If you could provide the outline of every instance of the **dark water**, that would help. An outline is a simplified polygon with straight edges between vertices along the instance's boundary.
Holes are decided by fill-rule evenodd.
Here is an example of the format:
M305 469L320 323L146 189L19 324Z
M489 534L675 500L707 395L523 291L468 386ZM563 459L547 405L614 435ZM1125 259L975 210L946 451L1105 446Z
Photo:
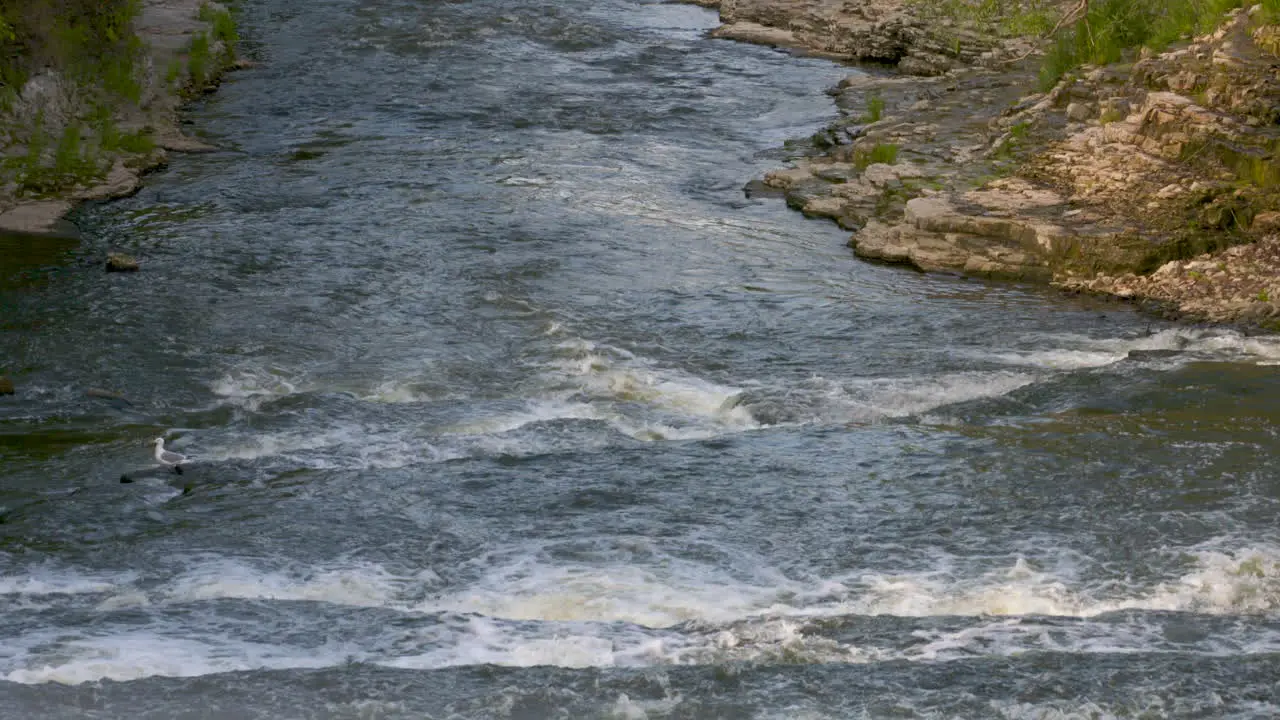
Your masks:
M135 198L81 211L82 245L0 240L0 360L20 391L0 401L0 717L127 718L942 718L1273 717L1280 711L1279 342L1222 331L1164 326L1123 307L865 264L852 259L840 231L739 191L833 112L822 90L849 70L701 37L715 16L697 8L623 1L246 0L246 49L259 60L190 117L224 152L180 158ZM159 434L194 460L181 477L150 467L149 440ZM139 275L104 275L95 262L107 248L125 248L144 262Z

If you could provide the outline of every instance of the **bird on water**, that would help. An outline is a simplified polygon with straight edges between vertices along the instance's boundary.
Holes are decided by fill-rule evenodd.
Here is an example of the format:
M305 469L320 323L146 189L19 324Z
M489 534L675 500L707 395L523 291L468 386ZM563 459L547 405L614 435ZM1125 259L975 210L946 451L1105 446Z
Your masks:
M156 437L153 442L155 446L154 455L156 461L165 466L172 468L175 473L182 474L181 465L187 461L187 456L164 449L164 439L161 437Z

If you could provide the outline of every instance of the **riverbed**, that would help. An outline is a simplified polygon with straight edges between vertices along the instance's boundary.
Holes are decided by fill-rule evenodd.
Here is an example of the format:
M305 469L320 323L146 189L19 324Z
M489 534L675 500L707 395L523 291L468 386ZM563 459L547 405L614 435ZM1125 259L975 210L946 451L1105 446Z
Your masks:
M775 198L747 198L742 185L780 163L836 113L823 90L857 69L704 37L717 18L699 7L618 0L423 2L404 0L244 0L244 52L258 63L191 110L187 129L222 150L178 158L133 198L80 209L81 242L0 241L0 353L19 393L0 400L0 708L10 717L191 718L845 718L1272 717L1280 711L1279 340L1222 329L1170 325L1120 304L859 262L834 224L804 219ZM152 466L149 442L158 435L192 459L180 475ZM109 248L137 255L142 272L106 275L97 263Z

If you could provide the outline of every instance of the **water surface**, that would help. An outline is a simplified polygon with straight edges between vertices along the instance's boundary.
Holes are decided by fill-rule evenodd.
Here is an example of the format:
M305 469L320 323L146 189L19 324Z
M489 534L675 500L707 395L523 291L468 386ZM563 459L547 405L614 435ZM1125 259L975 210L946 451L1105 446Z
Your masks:
M245 50L259 62L190 114L191 128L224 150L179 158L134 198L81 210L84 243L41 247L0 240L0 354L20 393L0 403L0 706L16 717L212 718L706 718L1271 717L1280 711L1280 531L1276 524L1280 342L1221 330L1168 326L1120 305L863 263L851 257L844 232L740 191L835 112L824 90L850 69L703 37L716 16L699 8L629 1L244 0ZM195 460L181 477L151 468L148 441L159 434ZM108 247L138 255L142 273L107 276L96 263Z

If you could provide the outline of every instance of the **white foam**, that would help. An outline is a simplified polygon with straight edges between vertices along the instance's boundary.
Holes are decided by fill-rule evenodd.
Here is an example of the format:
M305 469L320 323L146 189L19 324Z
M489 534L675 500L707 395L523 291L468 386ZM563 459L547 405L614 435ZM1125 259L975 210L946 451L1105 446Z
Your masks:
M814 410L817 420L830 423L871 422L887 418L908 417L953 404L986 398L1002 396L1036 381L1036 375L1008 371L982 372L954 372L935 376L910 376L894 378L874 378L842 381L816 377L808 382L809 388L822 399Z
M315 602L354 607L380 607L412 615L443 614L445 625L425 625L419 651L405 651L400 637L393 652L375 647L301 649L250 643L189 628L181 637L168 630L120 632L104 637L76 637L61 629L11 641L1 676L22 683L128 680L154 675L183 676L259 668L328 667L352 657L399 668L431 668L480 664L579 667L654 665L732 661L862 663L892 660L945 661L981 654L1010 655L1031 650L1062 650L1079 653L1150 652L1167 644L1160 623L1090 619L1120 610L1165 610L1228 615L1273 613L1280 608L1280 550L1271 546L1203 548L1187 555L1195 561L1182 576L1145 588L1108 584L1083 587L1069 571L1045 572L1018 558L1007 568L975 576L957 575L954 563L941 557L935 571L890 576L873 574L805 581L790 580L760 563L744 562L753 574L738 578L711 566L659 555L640 566L626 559L636 552L650 557L657 549L648 545L600 551L619 555L612 566L551 564L529 548L514 548L515 556L468 585L423 602L416 600L442 583L431 571L401 577L374 563L334 563L317 568L265 567L253 560L194 557L192 569L147 593L115 578L117 594L97 605L104 612L142 605L177 605L226 598ZM824 636L824 618L874 615L987 617L952 629L915 631L915 641L902 647L861 646ZM1196 653L1230 655L1280 651L1280 636L1245 629L1197 642ZM71 582L58 585L99 593L102 584ZM1071 616L1084 622L1066 625L1037 616Z
M537 423L565 419L601 419L600 413L590 404L556 399L528 401L519 411L476 418L444 429L445 434L454 435L482 435L507 433Z
M1008 364L1035 367L1050 370L1074 370L1103 367L1120 361L1126 358L1128 352L1117 352L1105 350L1051 349L1046 350L998 353L983 356Z
M727 622L769 606L778 597L775 589L707 577L714 570L675 563L661 571L626 565L603 568L580 566L542 566L530 560L496 570L468 589L426 604L419 609L481 614L491 617L516 620L599 622L625 622L649 628L666 628L686 621Z
M713 420L722 426L756 427L750 414L730 403L742 389L721 385L674 369L660 368L627 354L617 358L601 352L588 351L560 365L581 388L592 396L617 402L640 403L678 414Z
M1013 364L1065 370L1104 366L1123 360L1133 351L1155 351L1168 350L1185 352L1191 357L1204 357L1227 361L1269 364L1280 360L1280 336L1248 336L1235 330L1223 329L1170 328L1138 337L1120 338L1097 338L1071 334L1034 336L1038 345L1051 347L1047 349L995 353L985 356Z
M223 672L258 669L317 668L331 666L342 662L342 653L330 653L309 649L305 651L255 643L227 640L205 640L183 637L171 637L148 632L128 632L108 636L66 640L47 638L56 648L24 657L27 666L12 670L4 676L8 681L25 684L61 683L74 684L103 680L128 681L154 676L191 677Z
M466 632L452 645L435 649L419 655L407 655L376 661L376 664L407 669L425 669L486 664L516 667L551 666L575 668L614 666L616 660L614 643L610 639L585 633L559 632L550 637L528 637L506 628L501 628L490 620L478 617L470 619Z
M897 575L868 575L845 581L850 587L850 598L832 605L800 609L799 614L843 614L914 616L1014 616L1043 615L1087 618L1123 610L1155 610L1221 614L1259 613L1280 610L1280 550L1273 547L1252 547L1232 551L1202 550L1189 555L1197 560L1195 569L1178 578L1128 596L1115 592L1114 588L1091 588L1071 587L1066 579L1031 568L1026 561L1017 558L1012 567L975 578L955 578L946 571Z
M26 569L23 574L9 575L0 575L0 595L34 596L87 594L109 592L124 584L132 582L136 575L132 573L113 575L103 575L83 574L72 570L58 569L47 566L39 566Z
M360 607L392 607L409 580L394 576L379 565L368 563L319 569L263 570L240 560L214 558L205 560L173 581L163 595L166 602L177 603L226 598L308 601Z
M262 404L304 391L299 378L290 376L281 370L245 368L234 373L229 373L211 383L212 392L231 404L253 411L259 410Z

